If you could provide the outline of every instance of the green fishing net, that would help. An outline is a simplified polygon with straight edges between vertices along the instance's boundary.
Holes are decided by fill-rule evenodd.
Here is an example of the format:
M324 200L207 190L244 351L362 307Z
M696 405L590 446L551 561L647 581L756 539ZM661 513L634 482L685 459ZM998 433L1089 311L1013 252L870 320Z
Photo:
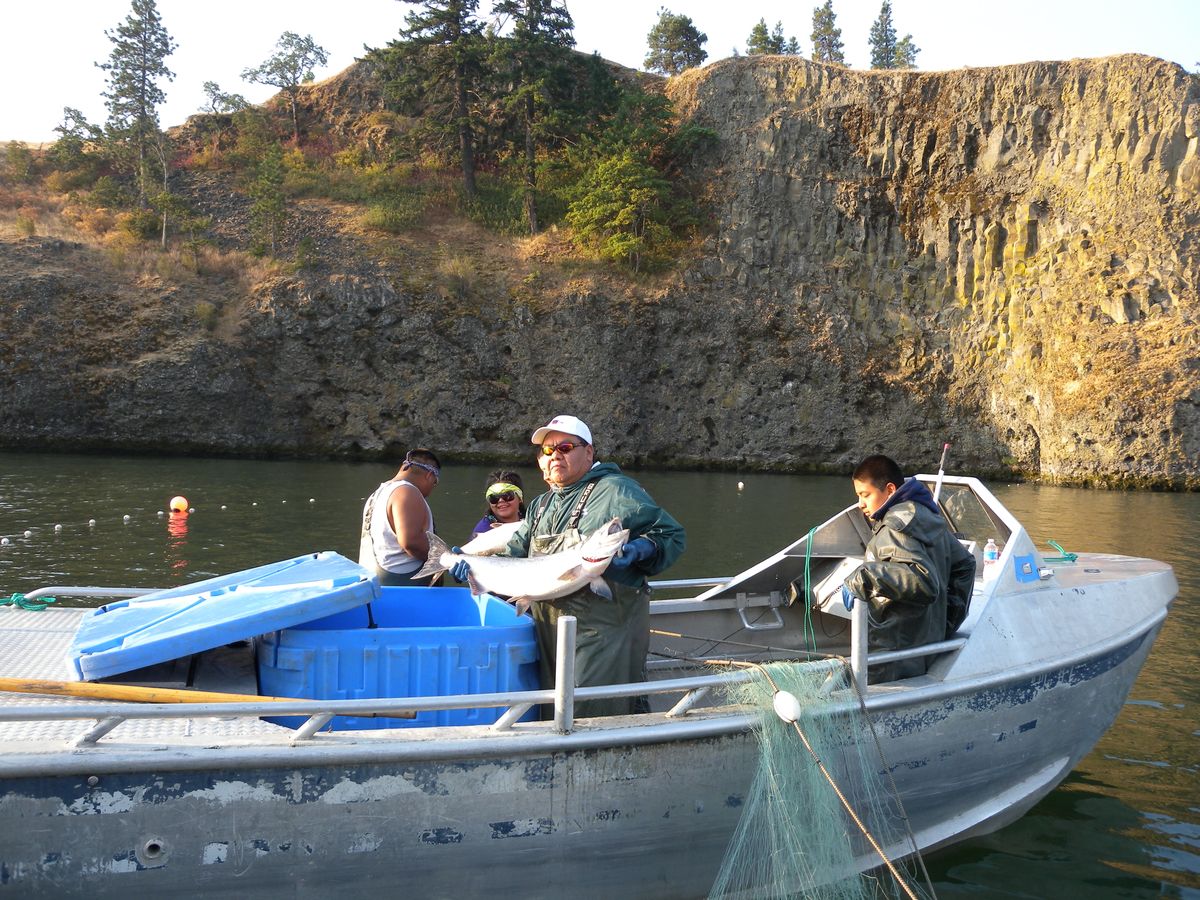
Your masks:
M760 710L756 731L760 746L760 760L743 812L709 896L711 900L734 898L819 898L823 900L864 900L868 898L933 898L913 846L901 806L895 796L869 722L850 690L830 691L829 677L845 688L844 674L795 663L772 663L758 670L754 680L730 688L730 700ZM804 712L794 725L781 720L773 710L775 687L795 695ZM889 870L880 851L889 858L896 871ZM853 811L853 817L839 797L839 790ZM798 724L812 751L796 731Z

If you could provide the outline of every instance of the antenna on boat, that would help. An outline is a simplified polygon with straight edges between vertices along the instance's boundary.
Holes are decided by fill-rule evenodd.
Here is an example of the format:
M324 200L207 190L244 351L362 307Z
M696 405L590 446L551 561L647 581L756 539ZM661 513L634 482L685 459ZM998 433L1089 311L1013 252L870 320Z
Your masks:
M933 491L933 498L936 504L939 497L943 479L945 463L947 454L950 447L950 442L944 443L938 471Z

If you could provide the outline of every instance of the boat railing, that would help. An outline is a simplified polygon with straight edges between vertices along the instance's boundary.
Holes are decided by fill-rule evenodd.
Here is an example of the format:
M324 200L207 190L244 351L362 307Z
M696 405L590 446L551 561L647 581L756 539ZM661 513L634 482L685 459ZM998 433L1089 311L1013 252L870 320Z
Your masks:
M124 722L134 720L213 717L218 718L303 716L307 719L294 733L290 742L292 746L316 739L334 716L410 717L420 712L473 708L507 708L489 730L509 732L526 712L537 704L553 704L555 731L565 735L574 730L576 702L598 699L680 693L683 697L662 715L667 720L684 716L711 690L749 680L755 675L747 669L680 678L593 687L575 687L573 670L576 618L565 615L558 620L558 676L555 689L546 690L402 698L381 698L350 700L322 700L265 698L261 701L182 703L101 703L0 707L0 722L88 719L95 723L71 742L77 748L95 747L100 740ZM808 664L835 674L842 664L835 659L814 661Z
M694 676L590 687L575 687L574 674L576 619L565 615L558 620L556 686L552 689L473 694L400 698L372 698L353 700L326 700L265 698L259 701L183 703L121 703L55 704L0 707L0 722L63 720L91 720L95 722L70 742L75 748L92 748L122 723L134 720L190 718L225 718L298 716L307 718L289 740L293 747L316 739L335 716L356 716L410 718L420 712L481 708L506 708L488 730L495 732L511 732L524 714L537 704L552 704L554 712L554 731L562 735L573 732L577 702L624 697L679 694L681 699L662 714L663 720L680 720L714 691L755 678L752 666L734 667L727 671ZM863 660L861 670L865 680L866 665L947 652L961 647L966 639L956 639L905 650L874 654ZM845 660L835 657L806 661L804 665L827 675L829 691L844 685Z

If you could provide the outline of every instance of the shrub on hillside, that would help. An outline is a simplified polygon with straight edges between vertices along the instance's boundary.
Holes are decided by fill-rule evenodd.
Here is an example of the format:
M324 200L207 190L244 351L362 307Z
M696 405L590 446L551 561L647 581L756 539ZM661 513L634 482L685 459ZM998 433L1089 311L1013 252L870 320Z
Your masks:
M142 209L119 213L116 217L116 226L118 230L132 238L140 240L150 240L157 237L161 226L161 222L157 214L151 209Z

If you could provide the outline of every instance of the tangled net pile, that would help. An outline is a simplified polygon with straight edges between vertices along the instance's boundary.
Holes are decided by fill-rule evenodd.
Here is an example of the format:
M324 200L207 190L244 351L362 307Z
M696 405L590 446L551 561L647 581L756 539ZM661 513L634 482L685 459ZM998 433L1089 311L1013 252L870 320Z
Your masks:
M823 900L866 900L870 898L933 898L917 854L903 864L895 861L914 851L901 806L895 797L868 720L857 701L832 701L821 690L829 670L792 663L775 663L764 666L754 679L730 688L730 699L761 711L756 727L760 748L760 761L743 812L709 896L711 900L734 898L819 898ZM808 749L795 726L777 717L773 705L775 689L771 682L798 698L804 712L796 722L812 750ZM840 791L862 824L896 869L886 868L884 860L837 796ZM832 778L836 791L818 761Z

